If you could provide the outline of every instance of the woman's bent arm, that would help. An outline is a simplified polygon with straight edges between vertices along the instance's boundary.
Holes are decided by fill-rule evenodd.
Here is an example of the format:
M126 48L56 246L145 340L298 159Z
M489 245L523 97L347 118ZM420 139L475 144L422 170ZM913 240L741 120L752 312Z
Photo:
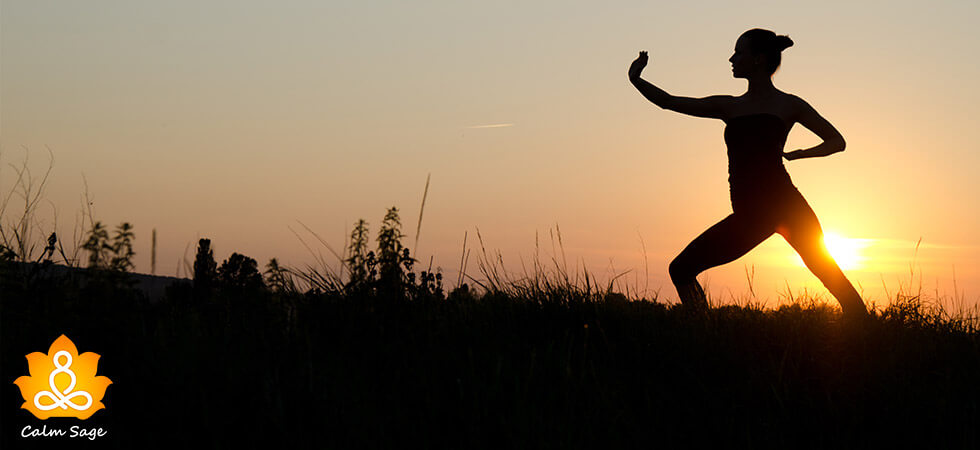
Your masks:
M633 83L643 96L661 108L692 116L723 119L727 116L726 110L734 97L726 95L718 95L701 98L697 98L673 96L641 78L637 78Z
M828 156L843 151L845 147L845 143L842 137L839 141L831 142L826 141L816 146L806 149L801 149L788 152L785 152L784 155L787 160L793 160L805 158Z
M662 108L685 114L699 117L720 118L726 117L727 106L731 104L733 97L729 96L713 96L702 98L679 97L673 96L643 79L640 76L648 61L647 52L641 51L638 57L631 65L628 72L628 77L630 81L643 96L653 103Z
M840 132L828 121L824 118L811 106L801 98L795 97L798 102L799 112L797 121L823 139L823 143L808 149L791 151L784 154L787 160L793 160L803 158L828 156L844 150L846 146L846 142Z

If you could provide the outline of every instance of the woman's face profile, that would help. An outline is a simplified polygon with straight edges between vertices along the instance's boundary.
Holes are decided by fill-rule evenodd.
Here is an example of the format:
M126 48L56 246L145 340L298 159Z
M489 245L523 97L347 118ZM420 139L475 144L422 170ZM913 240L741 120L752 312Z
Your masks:
M733 55L728 59L732 64L733 77L738 78L747 78L750 73L760 67L760 60L761 56L754 55L750 52L748 39L743 35L737 40Z

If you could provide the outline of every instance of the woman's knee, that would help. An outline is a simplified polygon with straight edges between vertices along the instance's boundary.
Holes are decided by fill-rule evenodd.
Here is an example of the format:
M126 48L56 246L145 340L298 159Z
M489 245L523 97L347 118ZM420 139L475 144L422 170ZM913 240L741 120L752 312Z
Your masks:
M696 279L698 272L696 268L683 258L683 254L682 254L672 260L668 268L671 279L674 284L686 284Z

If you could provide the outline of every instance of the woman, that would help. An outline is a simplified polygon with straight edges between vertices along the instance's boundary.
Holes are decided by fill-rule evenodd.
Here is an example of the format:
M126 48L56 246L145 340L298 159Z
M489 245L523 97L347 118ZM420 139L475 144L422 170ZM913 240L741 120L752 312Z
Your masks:
M799 254L806 265L839 301L845 316L865 316L867 311L859 295L825 248L822 231L815 214L791 181L781 161L830 155L844 150L845 142L840 133L801 98L778 90L773 85L772 76L780 64L781 51L793 45L789 37L777 35L770 30L752 29L742 34L737 40L734 53L730 59L734 77L748 79L748 90L740 96L719 95L702 98L675 97L639 77L649 58L643 50L627 71L631 82L648 100L662 108L694 116L721 119L726 122L724 137L728 148L730 189L733 213L705 231L687 246L670 264L669 273L683 304L699 308L707 307L705 294L695 277L706 269L734 261L775 233L780 233ZM824 142L810 149L782 152L786 137L791 127L797 122L821 137Z

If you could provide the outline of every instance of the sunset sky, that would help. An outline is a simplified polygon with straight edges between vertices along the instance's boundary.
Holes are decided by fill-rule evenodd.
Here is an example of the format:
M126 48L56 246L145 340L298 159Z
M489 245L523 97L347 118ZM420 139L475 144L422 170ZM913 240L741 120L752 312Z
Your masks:
M11 191L16 167L27 157L34 175L44 174L50 148L55 158L38 227L69 238L81 211L86 179L96 219L114 226L126 220L135 226L137 271L150 272L150 230L158 230L157 274L176 275L201 236L212 239L219 262L235 251L256 258L262 266L272 257L297 268L315 261L291 229L312 245L315 241L302 222L339 250L357 218L367 219L375 236L387 206L399 207L408 245L413 246L426 177L432 174L416 256L441 268L448 280L456 280L465 232L469 248L479 249L475 230L516 276L534 258L536 234L544 262L553 257L550 233L560 226L567 267L585 268L603 280L630 269L619 281L676 300L666 265L696 235L730 213L723 122L664 111L644 99L627 81L626 70L640 49L651 54L644 78L676 96L741 95L747 81L732 78L728 59L741 32L761 26L794 39L774 80L776 87L804 98L845 135L847 151L828 157L787 162L787 169L825 227L853 248L845 272L869 300L881 302L909 284L933 296L980 302L980 176L980 85L978 1L916 2L689 2L449 1L0 1L0 11L0 194ZM744 258L701 275L716 300L743 298L750 293L746 273L754 269L754 294L774 305L788 291L826 292L777 235ZM812 147L820 140L797 123L789 135L787 149ZM475 249L466 272L479 279ZM16 218L10 207L2 219L5 227Z

